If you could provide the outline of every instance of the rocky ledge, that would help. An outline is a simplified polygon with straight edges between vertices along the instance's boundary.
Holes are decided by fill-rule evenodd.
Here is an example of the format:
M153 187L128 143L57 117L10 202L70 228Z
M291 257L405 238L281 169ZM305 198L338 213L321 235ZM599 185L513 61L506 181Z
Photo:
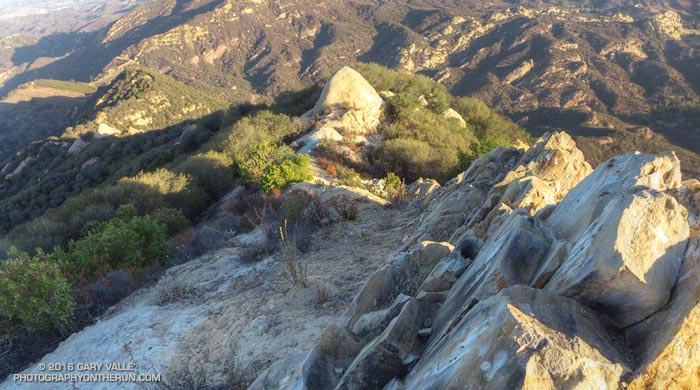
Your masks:
M258 377L251 389L535 389L700 388L700 304L700 241L697 236L700 181L682 181L679 161L674 154L652 155L632 153L610 159L593 170L566 133L546 134L531 149L498 148L475 162L468 170L439 189L433 182L418 183L410 192L421 193L422 214L410 227L400 247L368 280L338 323L329 327L310 351L276 362Z

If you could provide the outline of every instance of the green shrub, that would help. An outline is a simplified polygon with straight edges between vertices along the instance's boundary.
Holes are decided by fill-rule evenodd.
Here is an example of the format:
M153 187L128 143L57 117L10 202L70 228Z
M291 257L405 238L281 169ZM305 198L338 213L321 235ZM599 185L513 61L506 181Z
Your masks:
M185 174L192 178L196 185L208 194L214 199L219 199L232 189L235 184L235 178L233 166L233 161L227 156L221 152L209 151L209 152L193 156L187 159L176 167L176 170Z
M26 253L11 249L9 259L0 264L0 318L4 318L22 330L39 331L66 330L75 307L71 286L63 275L57 263L40 251L32 258Z
M237 164L243 162L251 149L262 143L276 144L288 137L299 133L301 129L299 125L293 119L286 115L282 114L276 114L270 111L264 110L243 118L231 126L221 131L208 143L210 150L221 152Z
M152 215L153 219L162 225L166 228L166 233L168 236L172 236L185 230L190 227L190 223L181 210L172 208L158 208Z
M101 223L94 227L81 239L69 242L67 251L57 249L55 255L64 271L75 284L89 282L111 270L120 269L139 269L154 263L164 264L167 252L166 233L166 227L151 216L136 216L129 218L125 217L113 219L105 223Z
M501 134L499 135L490 135L483 138L477 142L472 143L468 151L460 151L459 155L460 163L460 170L463 171L469 168L474 161L497 147L501 146L506 147L512 145L507 135Z
M392 171L403 177L407 178L411 181L415 180L421 177L431 177L441 180L448 180L452 171L452 166L456 165L459 157L441 154L438 149L434 148L428 143L421 140L396 138L385 141L382 145L374 154L373 159L376 166L386 172Z
M383 187L386 197L393 202L401 200L403 198L405 198L406 192L404 183L401 178L392 172L389 172L385 178L383 179L384 183Z
M278 164L285 160L292 158L294 154L293 150L285 145L280 147L268 142L262 142L251 147L247 152L244 158L238 160L238 168L242 178L246 181L251 182L259 182L267 169L274 164Z
M261 187L265 192L270 192L276 189L283 189L292 183L307 180L311 177L308 171L311 162L309 156L300 154L290 158L286 159L278 163L274 163L267 167L260 180Z

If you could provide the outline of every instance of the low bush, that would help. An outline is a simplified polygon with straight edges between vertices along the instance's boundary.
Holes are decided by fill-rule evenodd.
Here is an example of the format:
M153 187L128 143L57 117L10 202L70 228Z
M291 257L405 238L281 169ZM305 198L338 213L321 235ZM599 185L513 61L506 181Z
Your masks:
M169 280L165 281L162 281L158 284L156 293L155 304L159 306L163 306L165 305L183 301L190 301L200 296L200 291L196 288L180 280Z
M26 253L11 250L9 259L0 264L0 322L6 323L6 330L16 329L32 331L64 331L70 328L70 322L75 306L71 286L62 273L58 264L40 250L36 256L30 256Z
M266 168L260 180L261 187L264 191L269 192L278 189L285 189L289 184L306 180L310 180L311 176L308 171L310 164L310 158L306 155L300 154L290 158L286 159L280 162L272 164Z
M362 188L362 179L359 173L354 170L354 169L341 166L336 167L336 177L339 185L345 185L343 186Z
M153 219L165 227L167 236L173 236L189 228L190 227L190 223L181 210L173 208L160 208L155 210L152 215Z
M357 201L348 197L344 195L338 195L330 199L331 204L340 217L344 220L355 220L358 215L358 206Z
M64 271L77 286L95 279L111 270L128 268L140 269L152 263L164 263L167 252L166 227L149 216L136 216L116 218L107 222L98 224L89 231L86 236L76 241L69 242L67 250L58 249L54 254Z
M461 172L469 168L474 161L499 146L506 147L511 145L511 142L506 135L488 135L478 141L472 142L468 151L459 151L459 158L460 161L459 168Z

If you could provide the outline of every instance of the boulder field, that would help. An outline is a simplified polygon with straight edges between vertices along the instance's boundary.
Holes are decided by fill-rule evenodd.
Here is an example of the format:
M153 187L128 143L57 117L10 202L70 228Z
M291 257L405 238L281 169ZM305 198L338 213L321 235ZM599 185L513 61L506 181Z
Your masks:
M394 254L368 280L336 324L329 326L310 351L278 361L260 375L250 389L377 389L381 390L472 389L700 389L700 240L698 236L699 182L681 180L680 162L674 154L653 155L630 153L615 157L592 169L566 132L547 133L528 149L498 148L479 159L466 171L441 187L427 180L408 186L424 207Z

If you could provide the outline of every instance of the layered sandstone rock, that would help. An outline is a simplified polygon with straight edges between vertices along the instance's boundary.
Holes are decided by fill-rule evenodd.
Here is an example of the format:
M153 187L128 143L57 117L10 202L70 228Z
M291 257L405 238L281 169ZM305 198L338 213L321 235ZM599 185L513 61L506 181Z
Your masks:
M694 181L681 182L679 160L671 154L653 156L633 153L611 159L593 171L566 133L547 134L529 149L498 148L475 162L468 170L442 187L431 188L420 200L424 209L395 255L369 279L347 311L346 317L319 340L318 347L308 354L274 364L258 378L252 389L383 389L387 390L484 388L489 389L536 389L694 388L698 387L700 361L694 357L700 348L700 323L696 320L700 295L699 240L691 237L697 219L700 188Z

